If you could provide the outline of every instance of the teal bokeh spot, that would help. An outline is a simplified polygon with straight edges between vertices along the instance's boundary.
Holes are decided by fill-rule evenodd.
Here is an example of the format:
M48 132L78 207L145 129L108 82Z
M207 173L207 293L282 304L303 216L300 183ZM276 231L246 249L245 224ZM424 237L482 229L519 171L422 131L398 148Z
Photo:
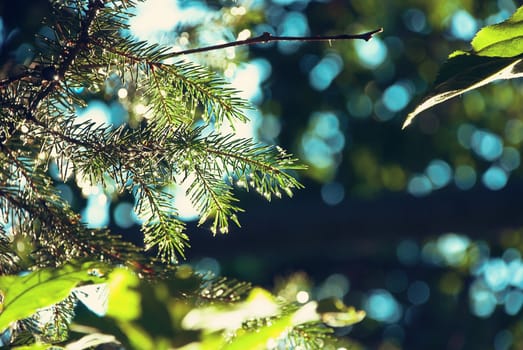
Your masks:
M113 217L116 224L117 225L122 228L129 228L135 224L135 221L133 217L133 204L126 202L120 202L115 208L113 212Z
M418 33L423 32L426 27L427 23L425 13L418 9L413 8L405 11L402 17L405 25L410 31Z
M272 0L272 2L279 5L286 6L291 5L297 2L304 3L303 6L304 6L309 3L309 0Z
M339 128L339 121L335 114L328 112L320 113L313 115L313 120L315 121L315 125L314 130L316 134L322 138L328 138L334 136L338 132Z
M429 300L430 294L430 289L427 283L423 281L415 281L408 287L407 294L408 299L412 304L416 305L420 305L425 303Z
M85 108L80 108L77 112L77 116L76 123L81 124L79 123L91 122L95 124L96 126L100 126L112 124L112 117L111 112L109 108L105 102L98 100L91 100Z
M504 290L509 284L510 280L509 269L505 261L499 258L495 258L487 262L484 267L484 278L485 282L490 289L496 292Z
M497 302L495 295L480 282L475 282L471 287L469 291L470 303L470 307L473 314L479 317L486 318L490 316L494 312Z
M520 166L520 152L516 149L512 147L505 147L503 151L503 153L500 159L500 163L503 169L507 171L512 171L516 169Z
M357 55L362 65L369 68L376 68L384 62L387 57L388 52L386 46L381 39L377 37L373 37L371 41L363 41L359 40L354 43Z
M62 181L62 178L61 178L58 166L54 160L49 163L48 171L50 175L54 180L58 181Z
M506 294L504 302L505 302L504 308L506 313L513 316L514 315L518 314L521 309L523 305L523 292L519 290L512 290Z
M430 194L433 188L432 184L430 180L427 176L423 175L415 175L409 180L407 188L408 192L417 197L421 197Z
M205 257L198 261L195 265L195 270L199 273L206 278L212 278L220 275L221 271L221 266L219 262L215 259L211 257Z
M467 250L470 244L470 239L465 236L452 233L448 233L440 237L437 242L437 247L439 254L443 257L447 264L455 266L463 262L466 256Z
M311 163L315 166L319 168L325 168L329 167L333 165L333 161L331 156L332 152L329 146L320 138L316 136L305 136L302 140L302 146L305 154L305 158Z
M341 59L338 55L330 54L324 58L313 68L309 74L309 81L311 86L315 89L319 91L324 90L329 87L332 82L341 71L343 67L343 63Z
M74 194L70 186L69 186L65 184L58 184L56 187L61 198L63 199L71 205L73 201L74 197Z
M101 200L101 196L106 196L101 193L99 194L89 195L87 198L87 203L86 207L82 210L81 215L82 221L90 228L100 228L107 227L109 220L109 200Z
M459 143L466 149L470 149L471 147L472 141L472 137L476 129L473 125L466 123L460 125L457 131L457 138Z
M407 89L403 86L399 84L394 84L386 89L383 94L383 103L389 110L393 112L397 112L401 110L406 107L410 100L410 95Z
M376 320L389 323L393 323L398 321L402 317L402 312L401 307L396 300L388 291L379 289L371 292L366 301L364 308L367 313L368 317Z
M332 274L322 283L318 289L317 296L319 300L332 297L340 299L340 300L344 298L348 292L350 288L350 282L347 277L341 274Z
M3 18L0 17L0 47L3 47L3 44L6 37L6 34L4 22Z
M507 184L508 178L507 173L501 168L497 166L491 166L483 175L482 180L484 185L488 188L492 190L499 190L503 188Z
M492 161L498 158L502 155L503 149L503 144L502 139L498 136L489 132L481 130L478 130L473 133L472 138L472 148L474 152L486 160Z
M476 20L467 11L463 10L459 10L452 16L451 21L451 25L450 32L455 38L468 41L471 40L476 33L478 29L478 25Z
M324 202L329 205L336 205L343 201L345 194L344 188L342 184L337 182L332 182L322 186L321 191L321 196Z
M306 36L310 34L309 24L307 18L303 13L299 12L292 11L287 13L278 27L278 34L282 36ZM279 41L277 44L278 48L282 53L286 54L290 54L294 52L298 49L302 42L296 41Z
M128 116L128 110L119 102L114 102L109 105L110 111L110 120L111 124L116 127L121 125L127 122L129 117Z
M426 173L435 188L441 188L447 185L451 181L452 177L452 170L448 163L442 160L437 159L432 161L431 162L426 169Z
M311 115L309 122L309 130L301 137L301 146L305 159L311 164L319 168L328 168L334 166L345 144L345 137L341 131L339 118L333 112L316 112Z
M518 288L523 289L523 264L520 259L518 259L511 261L508 265L509 272L510 278L509 283L510 285Z

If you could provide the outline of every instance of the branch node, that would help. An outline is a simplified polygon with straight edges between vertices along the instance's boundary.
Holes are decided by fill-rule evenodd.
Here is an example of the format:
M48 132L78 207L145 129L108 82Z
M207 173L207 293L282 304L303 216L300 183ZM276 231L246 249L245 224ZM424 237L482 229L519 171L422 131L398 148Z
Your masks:
M264 43L269 43L267 42L271 41L271 37L272 37L270 33L269 32L265 32L258 38Z

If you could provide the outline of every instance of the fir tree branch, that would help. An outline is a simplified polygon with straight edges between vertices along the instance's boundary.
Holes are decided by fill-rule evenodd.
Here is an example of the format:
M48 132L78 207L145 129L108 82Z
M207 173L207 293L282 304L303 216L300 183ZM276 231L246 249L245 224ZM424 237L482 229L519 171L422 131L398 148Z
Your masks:
M290 196L292 196L292 189L297 189L303 187L300 183L286 171L291 170L300 170L306 168L297 163L297 159L293 158L291 154L286 153L282 148L266 145L256 143L248 139L235 139L228 135L224 136L213 134L197 140L200 144L199 146L204 154L213 154L217 159L212 161L215 167L220 163L215 160L220 160L221 164L220 171L236 177L238 187L253 188L268 200L270 200L272 194L278 197L282 196L280 190L284 191ZM207 161L203 156L203 162Z
M32 163L27 163L22 160L6 145L2 145L3 153L15 168L13 176L26 178L26 191L16 190L8 185L0 187L0 198L4 199L2 211L13 210L18 218L26 217L18 213L26 213L34 219L38 220L46 235L34 235L39 242L37 247L40 255L45 254L52 256L56 263L60 265L59 250L68 250L67 257L83 257L96 255L116 263L122 263L138 269L145 275L155 274L150 263L144 260L140 262L138 253L142 250L130 244L125 245L105 244L108 237L105 231L93 230L87 228L80 223L80 217L71 211L68 207L48 185L47 178L40 174L36 177L30 175L31 170L36 174L37 170ZM58 128L36 124L57 138L95 153L103 152L103 147L95 143L81 141L61 133ZM187 237L181 232L174 238L176 243L175 247L183 255L183 249ZM37 234L31 229L21 229L24 235ZM154 194L148 194L152 206L156 205ZM158 216L163 215L163 210L157 206L155 211ZM137 182L146 187L144 180L138 178ZM49 242L55 242L65 248L55 248L54 243ZM114 155L106 151L107 158ZM139 176L133 172L135 179ZM117 237L113 237L118 241L114 243L120 243ZM129 171L136 170L129 167ZM48 257L44 261L50 262ZM99 236L100 240L95 239ZM129 253L133 254L130 258Z
M143 180L137 179L139 187L139 191L145 195L149 204L148 206L143 203L143 199L138 196L137 213L142 216L145 213L147 217L142 225L142 231L144 235L145 251L149 250L154 247L158 247L158 255L163 262L177 262L177 252L182 258L186 258L184 251L186 247L190 247L188 236L183 232L185 228L185 224L173 216L175 209L173 205L172 197L162 191L154 193L150 186L146 184ZM167 197L162 200L162 196Z
M243 209L233 204L239 200L231 193L231 187L221 180L221 178L214 178L211 173L205 171L198 165L193 165L193 171L196 178L189 188L188 193L192 202L200 212L200 216L199 225L206 221L209 216L214 215L213 222L211 226L211 230L213 234L219 233L228 233L228 219L232 220L239 228L240 224L235 213L239 212L243 212Z
M353 40L359 40L357 39L368 41L376 34L383 32L383 28L378 28L378 29L360 34L353 35L349 34L334 35L328 36L302 36L298 37L290 36L275 36L267 32L265 32L257 37L221 44L204 47L185 50L172 53L162 56L162 59L184 55L224 49L224 48L248 45L281 41L296 41L301 42L324 41Z
M291 177L275 164L270 162L263 162L257 159L251 155L251 157L246 156L241 153L224 150L217 148L206 147L205 151L209 153L225 159L235 160L239 162L239 163L248 164L265 173L276 175L274 176L281 175ZM306 169L306 167L290 162L288 169L295 169L300 170Z
M43 84L42 88L31 102L31 103L28 109L30 113L36 110L40 102L48 96L59 84L61 78L63 78L76 57L83 48L85 48L88 43L90 38L89 34L89 30L96 16L96 14L99 9L104 7L103 1L99 0L90 0L86 16L81 25L81 29L74 47L64 51L65 56L58 68L56 77L59 79L54 79L47 84Z
M66 51L67 53L58 70L59 77L63 77L68 69L69 68L80 51L86 47L89 42L90 38L89 30L91 26L95 19L98 10L104 7L104 4L102 0L90 0L89 5L86 16L82 24L81 29L75 44L70 50Z
M27 184L31 190L37 197L42 198L38 186L33 182L34 177L22 162L19 160L11 149L4 145L0 149L3 150L5 155L15 164L18 169L19 174L23 176ZM17 179L21 180L20 176ZM44 203L42 200L42 204Z

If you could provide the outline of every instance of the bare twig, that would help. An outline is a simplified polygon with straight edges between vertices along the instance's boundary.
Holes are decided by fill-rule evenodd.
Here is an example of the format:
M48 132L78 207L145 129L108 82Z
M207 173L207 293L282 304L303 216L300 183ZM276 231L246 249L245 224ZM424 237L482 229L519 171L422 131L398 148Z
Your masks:
M184 55L217 50L231 47L281 41L300 41L304 42L315 41L325 41L348 40L363 40L367 41L377 34L383 32L383 28L378 29L360 34L350 35L352 34L345 34L329 36L302 36L298 37L290 36L274 36L270 33L266 32L256 37L227 43L191 49L170 53L162 56L162 59Z

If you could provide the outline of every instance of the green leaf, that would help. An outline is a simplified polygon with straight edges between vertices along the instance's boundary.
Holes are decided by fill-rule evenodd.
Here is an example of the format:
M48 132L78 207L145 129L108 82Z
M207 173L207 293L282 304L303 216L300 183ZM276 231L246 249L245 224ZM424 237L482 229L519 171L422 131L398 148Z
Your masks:
M272 339L276 340L277 339L292 326L292 315L289 315L274 322L269 326L264 327L252 332L248 332L235 338L232 342L226 345L223 349L225 350L260 349L266 349L268 342Z
M523 5L507 20L498 24L487 26L481 29L472 40L471 44L474 50L477 55L493 57L512 57L520 55L523 53Z
M242 323L249 319L269 317L272 317L278 314L278 306L274 297L267 291L261 288L253 288L244 302L233 304L220 304L205 306L206 307L192 309L184 318L182 322L182 327L188 330L194 330L201 329L207 332L213 332L226 329L233 330L241 328Z
M141 297L137 289L140 282L138 276L126 269L121 268L115 270L110 274L108 284L110 289L107 315L112 317L120 321L130 321L138 318L141 314Z
M57 269L44 269L32 272L24 276L0 276L0 291L3 297L0 316L0 331L8 327L10 323L30 316L35 313L38 309L50 306L65 299L70 293L73 288L82 282L86 282L100 280L100 277L93 276L92 270L100 267L100 263L90 263L79 266L67 265Z
M450 55L448 60L441 68L432 90L416 107L407 117L402 128L407 127L418 114L436 105L444 102L454 97L488 84L497 80L518 78L523 76L522 56L523 52L523 6L516 11L512 17L501 23L485 27L478 32L471 43L474 51L467 53L459 51Z

